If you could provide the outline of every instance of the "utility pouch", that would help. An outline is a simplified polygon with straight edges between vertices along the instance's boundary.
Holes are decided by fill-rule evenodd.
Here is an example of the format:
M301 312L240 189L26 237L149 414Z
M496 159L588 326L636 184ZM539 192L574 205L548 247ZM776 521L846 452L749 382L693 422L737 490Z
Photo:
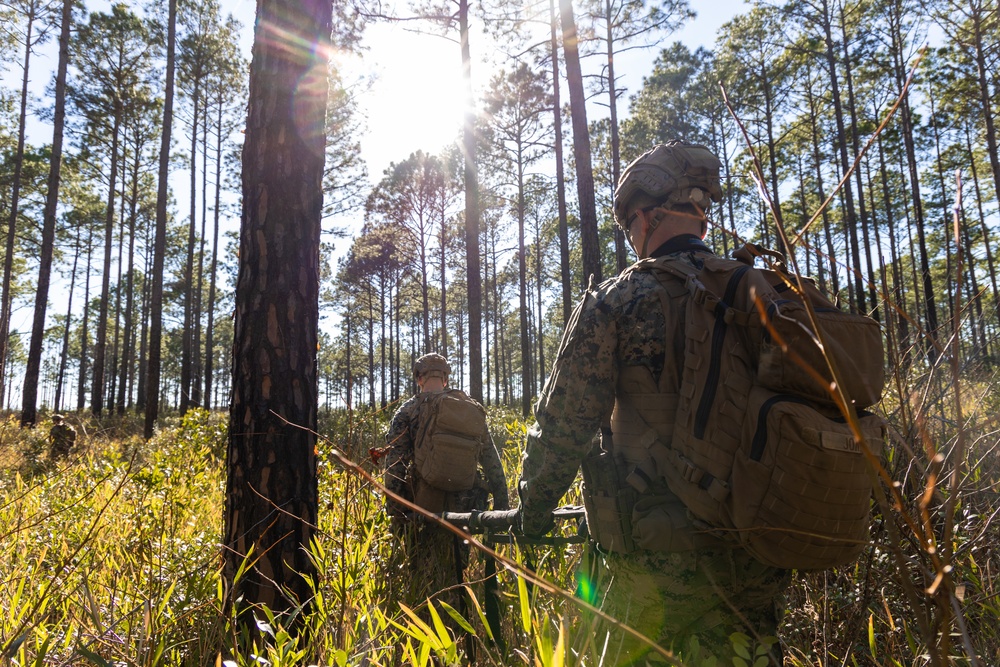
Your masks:
M673 552L686 552L698 549L717 549L732 548L736 542L724 540L703 523L694 521L682 502L671 494L646 496L638 500L632 513L633 540L636 547L650 551Z
M731 511L731 521L745 548L761 562L780 568L821 569L852 563L869 543L872 474L864 453L866 447L874 457L880 456L885 427L881 418L865 411L858 411L858 423L863 444L842 417L834 411L819 408L798 396L778 394L757 386L750 393L744 428L744 446L735 458L730 485L732 498L726 505Z
M413 502L417 505L426 510L433 513L439 513L446 510L447 493L443 490L433 486L418 476L414 476L411 483Z
M631 553L635 548L632 536L631 520L633 507L635 503L635 491L621 480L613 456L597 444L581 464L584 482L584 502L589 533L601 548L606 551L620 553Z

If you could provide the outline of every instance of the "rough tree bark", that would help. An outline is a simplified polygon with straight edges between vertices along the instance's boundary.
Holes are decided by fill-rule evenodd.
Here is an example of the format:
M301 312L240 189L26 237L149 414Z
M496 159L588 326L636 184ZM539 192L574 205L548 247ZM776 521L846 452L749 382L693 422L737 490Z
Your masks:
M264 604L278 613L308 603L316 570L307 553L317 520L316 435L318 396L317 365L322 185L325 149L324 122L327 101L332 5L322 0L259 0L249 86L249 105L243 156L243 201L234 329L233 378L227 470L224 573L233 601L242 599L244 605ZM234 578L248 557L254 562L238 581ZM252 625L249 613L242 620Z

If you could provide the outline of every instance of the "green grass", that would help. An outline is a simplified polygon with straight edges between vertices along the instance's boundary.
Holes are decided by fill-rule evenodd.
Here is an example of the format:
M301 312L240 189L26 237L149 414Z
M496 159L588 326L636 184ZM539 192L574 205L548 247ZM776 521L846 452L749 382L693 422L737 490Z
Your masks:
M571 600L530 584L513 572L513 563L527 564L554 587L573 591L584 547L496 547L512 564L499 575L504 611L503 652L488 637L482 615L482 585L469 586L465 617L441 602L424 611L405 608L395 594L390 533L378 490L359 476L339 467L330 453L334 447L358 462L367 461L369 448L380 445L386 414L325 415L320 428L329 438L320 444L320 529L312 551L320 576L309 616L292 620L257 609L257 635L243 634L230 614L218 554L224 506L226 415L196 411L166 424L150 442L141 441L138 421L96 425L75 414L71 419L81 433L75 450L67 460L49 461L45 436L50 422L22 431L12 417L0 426L0 665L396 665L468 665L467 643L453 628L469 628L478 665L599 665L589 612ZM853 567L798 576L790 590L783 639L790 665L877 665L970 664L969 651L979 654L982 665L1000 664L1000 508L997 416L1000 400L993 377L968 380L960 419L951 403L948 381L928 375L906 400L889 397L884 406L896 433L883 463L896 488L885 485L891 508L876 508L872 545ZM492 410L489 421L513 487L527 429L513 413ZM483 576L484 558L475 554L466 578L475 583ZM742 664L752 665L759 646L747 641ZM961 467L953 462L960 442L965 442ZM567 501L580 502L576 486Z

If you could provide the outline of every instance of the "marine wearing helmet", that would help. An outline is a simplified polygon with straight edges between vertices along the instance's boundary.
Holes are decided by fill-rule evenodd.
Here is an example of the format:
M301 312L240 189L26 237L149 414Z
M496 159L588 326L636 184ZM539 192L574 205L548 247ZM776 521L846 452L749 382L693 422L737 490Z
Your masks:
M443 380L447 380L450 373L450 365L447 359L443 356L437 353L429 353L418 358L413 365L413 370L415 379L435 377L439 377Z
M719 174L721 167L719 159L705 146L677 141L672 141L656 146L631 162L623 171L614 195L614 214L616 220L628 237L629 229L640 211L648 213L657 208L691 214L703 218L705 209L713 202L721 202L722 196Z

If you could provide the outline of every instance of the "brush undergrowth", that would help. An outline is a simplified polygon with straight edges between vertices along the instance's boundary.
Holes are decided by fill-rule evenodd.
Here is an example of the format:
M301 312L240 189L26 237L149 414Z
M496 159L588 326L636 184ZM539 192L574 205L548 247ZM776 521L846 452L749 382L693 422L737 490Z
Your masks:
M122 421L99 426L73 415L80 436L71 456L54 462L47 454L48 421L23 431L11 416L0 424L0 664L21 665L455 665L600 665L600 650L588 612L500 567L499 582L504 620L497 637L490 636L482 607L485 556L473 552L463 610L432 600L426 609L412 610L399 603L400 578L380 494L368 482L334 464L333 447L357 462L367 461L369 448L379 446L387 417L384 413L333 413L322 417L320 453L320 530L311 550L320 576L309 615L291 620L258 609L254 636L238 627L225 601L218 554L224 505L226 415L195 411L167 423L149 443L140 439L141 424ZM964 664L1000 665L1000 529L1000 477L997 378L972 371L963 374L963 412L951 407L949 380L929 372L907 394L888 398L883 407L894 429L884 459L890 512L876 508L870 548L852 567L797 576L788 596L783 638L788 665L885 665ZM580 544L565 547L497 545L501 555L529 567L561 589L586 593L577 577L588 554ZM527 427L512 411L492 410L489 422L513 487ZM736 637L746 645L741 665L754 665L756 644ZM580 503L578 486L566 500ZM952 457L963 451L961 466Z

